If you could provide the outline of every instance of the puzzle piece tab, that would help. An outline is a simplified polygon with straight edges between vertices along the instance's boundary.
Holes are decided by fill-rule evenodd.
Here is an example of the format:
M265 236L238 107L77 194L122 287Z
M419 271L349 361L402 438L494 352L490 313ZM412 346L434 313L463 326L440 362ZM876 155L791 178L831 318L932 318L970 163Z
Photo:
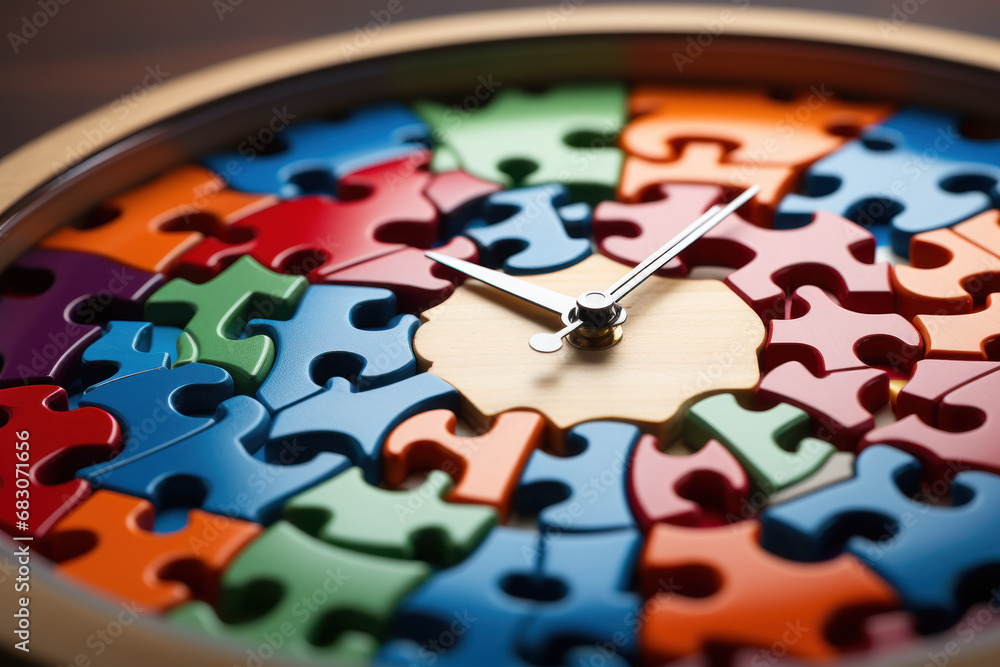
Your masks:
M41 241L40 247L94 254L151 273L167 273L177 258L203 240L206 234L221 235L232 222L268 207L276 201L273 197L250 195L228 189L224 180L207 169L194 165L181 165L149 182L105 201L96 214L106 214L109 220L81 228L63 227Z
M567 435L568 456L555 456L539 449L533 453L521 477L515 498L516 507L523 514L538 515L538 528L543 533L608 531L635 527L627 499L628 469L633 450L641 435L637 426L621 422L596 421L575 426Z
M566 184L582 193L588 191L597 194L610 192L617 184L623 156L615 143L626 119L626 90L622 84L560 85L538 95L506 86L498 90L483 107L470 112L461 111L461 122L455 123L455 109L435 102L419 101L413 105L416 111L429 125L438 144L432 165L436 173L460 167L472 175L509 187L517 187L556 183Z
M77 372L83 350L100 337L103 323L117 319L141 319L143 301L163 283L162 276L127 267L97 255L41 249L33 249L16 261L0 275L0 364L0 385L32 382L67 383L69 377Z
M483 264L492 268L502 268L505 272L518 275L550 272L569 267L587 257L591 252L588 234L590 219L590 208L582 203L570 204L566 188L561 185L543 185L497 193L487 198L482 221L474 220L465 233L477 243Z
M917 459L890 446L873 446L862 452L856 460L856 477L766 510L762 516L764 548L800 560L818 560L838 551L842 546L865 563L898 591L904 607L917 615L926 630L942 629L954 622L973 601L988 599L991 577L982 574L1000 565L1000 533L982 530L995 516L995 508L1000 496L1000 477L979 471L960 472L951 484L951 506L937 506L913 500L920 489L921 469Z
M914 324L925 342L927 358L966 360L994 360L1000 358L1000 350L997 346L997 342L1000 338L1000 301L994 293L986 296L986 308L977 312L954 315L918 315L914 320Z
M238 146L236 151L216 153L204 159L204 164L217 173L234 188L245 192L274 194L286 198L319 192L333 192L339 180L348 174L377 164L398 160L424 147L429 138L429 128L405 106L397 103L387 103L358 108L343 120L331 121L320 120L297 122L289 126L287 119L277 115L272 119L279 127L270 126L272 140L265 142L261 135L249 137Z
M683 432L684 441L695 447L700 447L712 439L718 440L742 463L750 476L764 492L771 493L793 485L816 472L836 449L828 443L808 436L810 425L809 415L804 411L787 404L780 404L768 410L759 412L744 409L733 394L718 394L697 402L688 411L684 421Z
M834 659L839 652L828 633L833 621L845 622L849 611L851 622L859 626L867 615L895 608L899 600L890 586L853 557L846 554L822 563L799 563L779 558L762 549L759 543L760 525L756 520L724 527L692 529L662 524L654 525L644 549L640 566L640 585L647 598L640 635L641 651L650 664L661 664L685 656L694 656L715 645L763 647L780 646L789 656L814 661Z
M121 445L121 431L117 423L107 412L91 407L69 410L67 392L57 386L33 385L0 390L0 458L4 462L0 479L0 528L11 535L41 538L76 506L90 495L90 487L85 480L73 478L76 470L83 466L107 460L119 452ZM28 486L22 486L21 479L25 479Z
M365 482L361 468L354 466L320 485L300 493L285 505L284 518L304 531L326 542L350 549L392 558L424 560L440 566L454 565L469 555L497 523L497 512L489 507L447 503L444 499L454 485L447 473L432 470L420 487L402 491L380 489Z
M381 386L413 375L417 369L411 342L419 321L413 315L395 315L395 297L391 291L372 288L340 286L310 286L305 292L293 316L287 320L254 319L250 321L246 331L249 336L262 334L274 341L276 349L274 364L257 393L257 397L270 411L275 412L320 391L329 378L335 376L347 377L361 389Z
M356 552L316 540L283 520L270 527L234 560L222 576L217 611L203 602L187 604L171 613L170 620L179 625L199 628L213 636L256 646L262 637L274 633L288 638L278 653L306 660L355 660L371 657L386 634L394 611L406 595L430 575L430 567L422 562L391 559Z
M261 533L259 525L191 510L185 529L169 534L151 532L155 514L152 504L145 500L105 490L98 490L55 526L44 541L45 552L57 563L60 572L85 584L115 601L134 604L148 612L161 612L193 598L214 600L218 577L234 557Z
M176 342L183 330L175 327L155 326L148 322L112 321L103 336L88 347L82 354L82 372L85 391L105 382L110 382L132 374L159 368L169 369L176 356Z
M181 327L185 330L177 342L178 355L175 365L200 362L216 365L230 373L240 393L253 394L267 375L274 361L276 344L265 335L240 338L252 317L290 318L308 285L305 277L280 275L263 267L250 257L243 257L221 274L205 284L197 285L180 278L172 280L148 299L145 310L147 318L153 323Z

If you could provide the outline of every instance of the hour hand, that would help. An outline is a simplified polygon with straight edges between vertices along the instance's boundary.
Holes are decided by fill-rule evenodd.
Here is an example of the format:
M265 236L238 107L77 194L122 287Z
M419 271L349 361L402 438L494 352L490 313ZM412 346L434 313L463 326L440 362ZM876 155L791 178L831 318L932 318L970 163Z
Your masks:
M562 315L576 306L576 300L562 294L503 273L460 259L428 250L425 255L429 258L462 273L528 302L557 314Z

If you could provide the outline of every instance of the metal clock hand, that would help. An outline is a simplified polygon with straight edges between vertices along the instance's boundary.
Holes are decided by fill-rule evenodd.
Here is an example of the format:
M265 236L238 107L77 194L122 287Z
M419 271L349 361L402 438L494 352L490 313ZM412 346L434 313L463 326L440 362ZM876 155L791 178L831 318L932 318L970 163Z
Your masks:
M546 288L536 285L501 272L492 270L467 261L427 250L424 254L431 259L514 296L552 312L563 315L576 306L576 301L572 298Z

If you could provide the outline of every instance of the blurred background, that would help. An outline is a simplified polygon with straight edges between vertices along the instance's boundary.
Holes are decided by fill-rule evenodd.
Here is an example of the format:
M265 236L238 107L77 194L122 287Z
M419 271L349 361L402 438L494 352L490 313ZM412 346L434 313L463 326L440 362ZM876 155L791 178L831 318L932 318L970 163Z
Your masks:
M320 35L366 26L391 0L111 0L1 0L0 21L5 42L0 51L0 155L85 112L156 83L226 59ZM1000 37L1000 8L995 0L770 0L760 5L844 12L889 21L895 14L909 21ZM404 21L482 9L495 9L552 4L522 0L398 0L403 8L391 20ZM756 0L730 0L731 5L757 4ZM562 0L577 5L595 0Z

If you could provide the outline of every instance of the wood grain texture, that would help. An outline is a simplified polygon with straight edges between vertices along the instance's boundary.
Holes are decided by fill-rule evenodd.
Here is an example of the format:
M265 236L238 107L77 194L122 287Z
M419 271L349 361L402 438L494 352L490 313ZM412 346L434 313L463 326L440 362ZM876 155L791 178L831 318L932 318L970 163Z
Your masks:
M555 354L541 354L529 348L528 339L535 333L557 330L561 325L558 317L474 280L467 281L447 301L423 314L424 323L417 331L414 346L422 366L455 386L461 392L466 419L482 427L495 415L511 409L534 409L544 414L556 437L578 423L602 418L634 422L666 441L677 435L684 410L702 396L723 391L751 389L759 379L757 352L764 340L764 327L756 314L721 281L652 277L624 301L628 316L621 343L607 350L583 351L566 344ZM571 296L615 282L628 268L597 254L566 270L525 279Z

